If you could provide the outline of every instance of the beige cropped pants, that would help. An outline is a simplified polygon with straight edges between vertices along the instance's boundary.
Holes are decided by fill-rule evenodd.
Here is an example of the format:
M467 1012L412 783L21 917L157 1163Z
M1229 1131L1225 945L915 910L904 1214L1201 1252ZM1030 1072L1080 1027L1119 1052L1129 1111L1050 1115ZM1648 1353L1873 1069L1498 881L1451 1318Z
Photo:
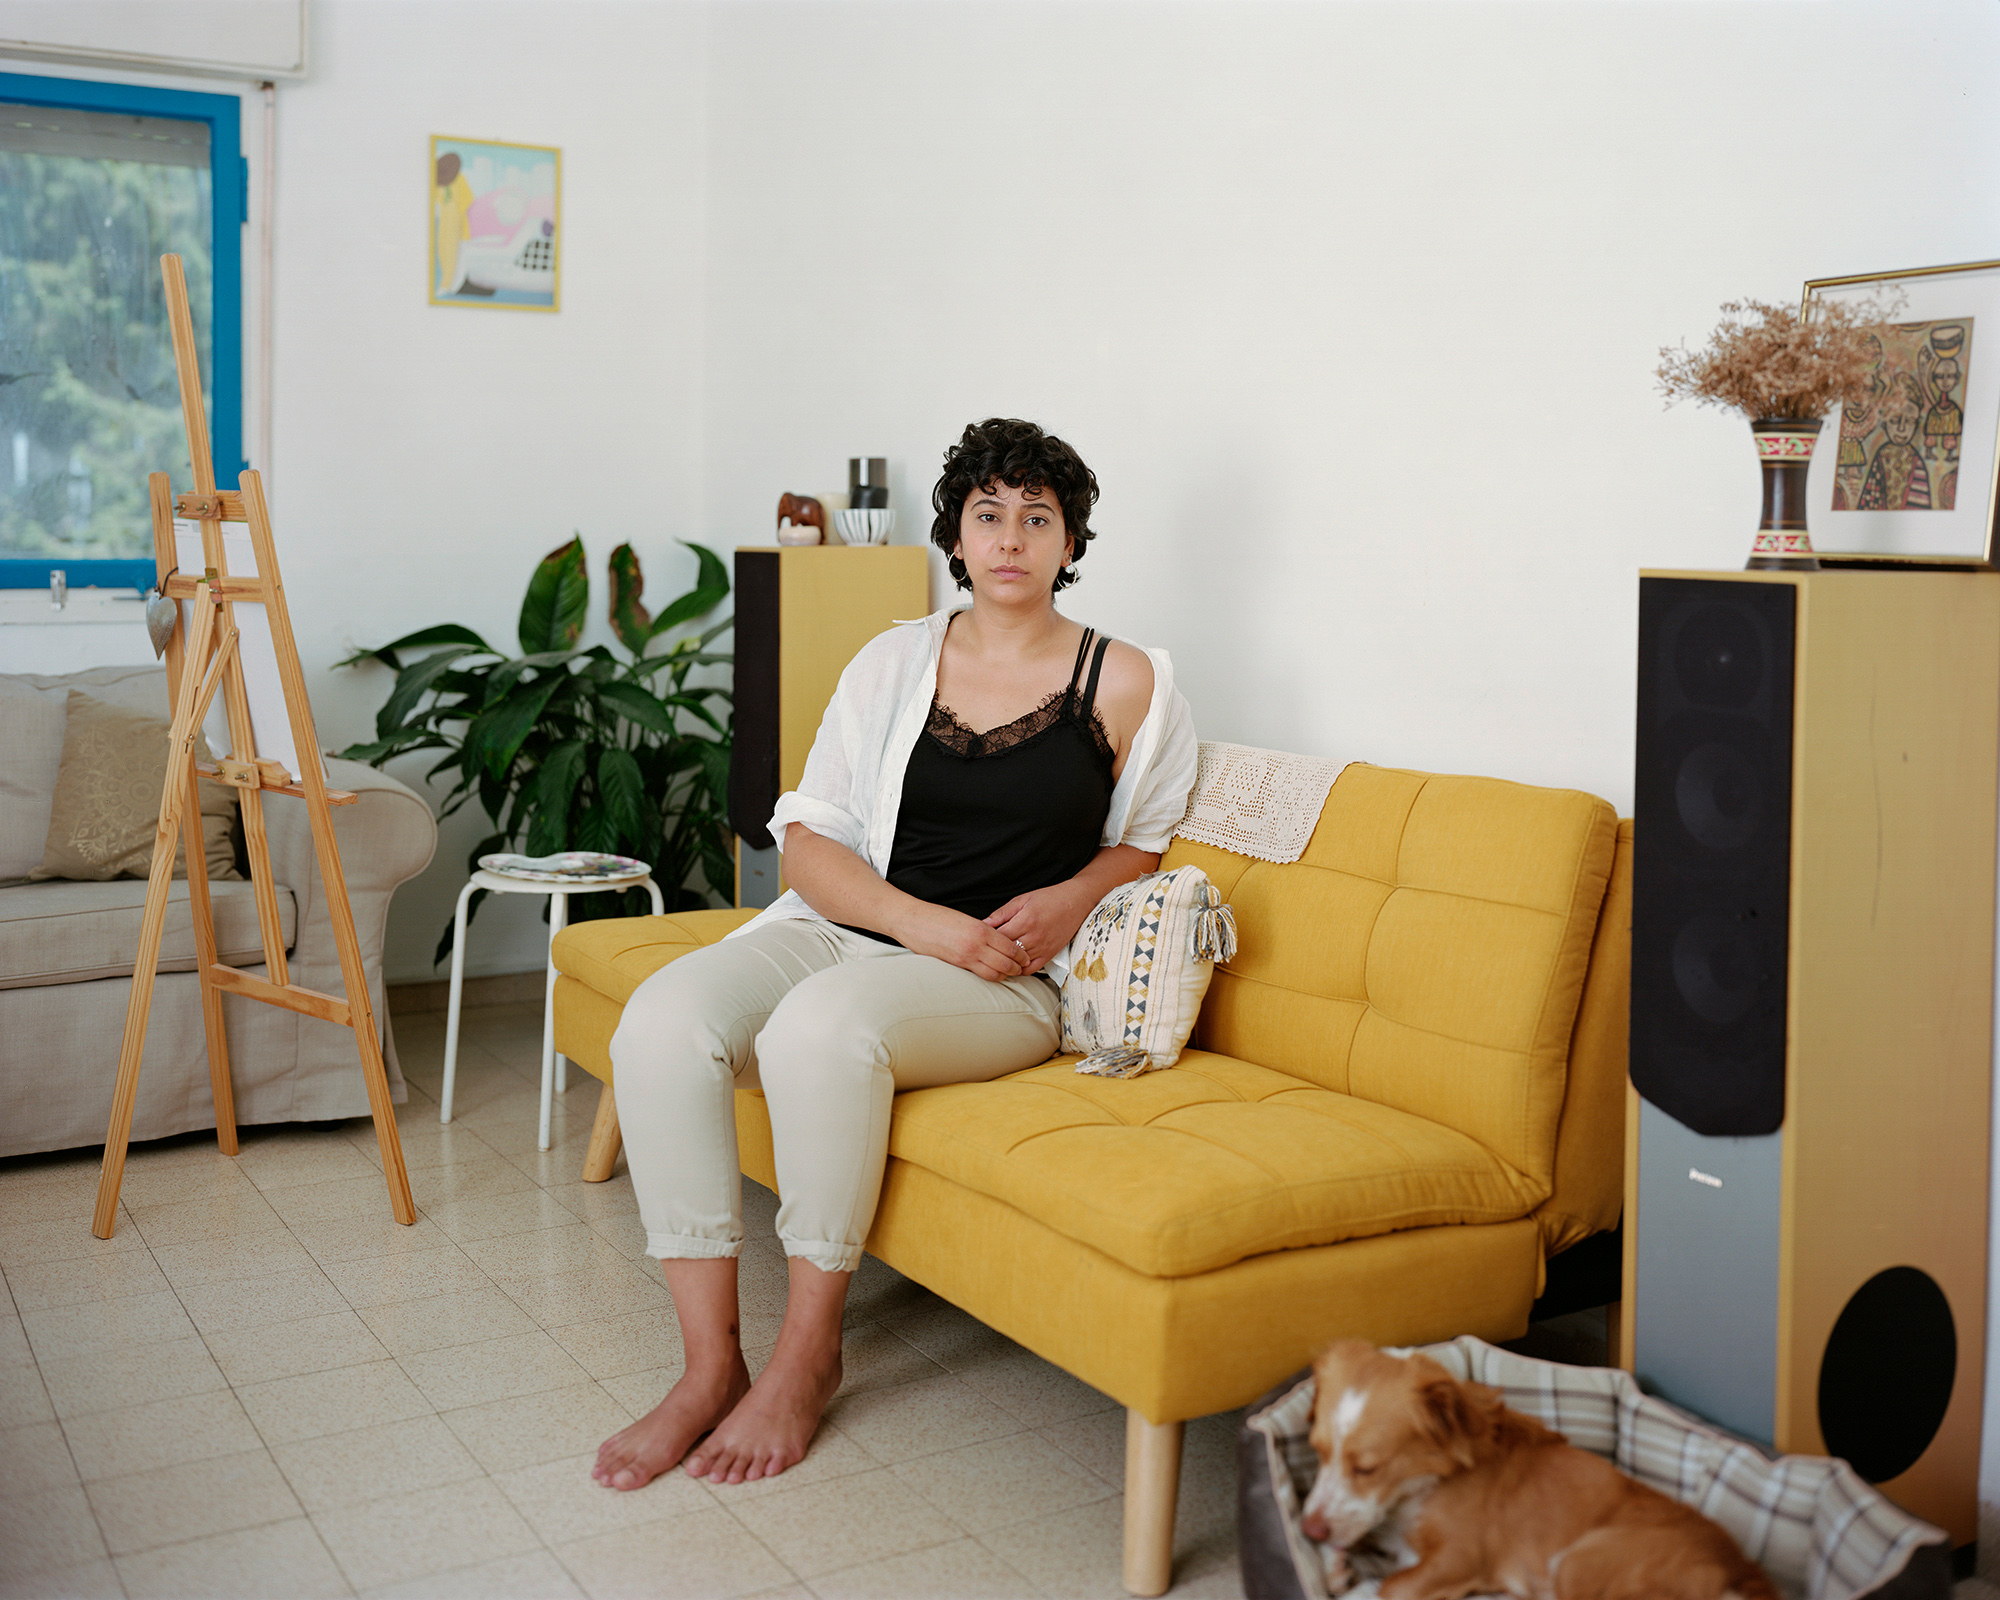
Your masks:
M992 982L944 962L818 921L793 919L692 952L647 978L628 1001L610 1047L620 1127L652 1257L673 1258L736 1257L744 1244L733 1091L760 1086L768 1102L781 1203L776 1226L785 1251L829 1272L854 1270L873 1219L885 1167L892 1097L900 1089L991 1079L1042 1062L1057 1052L1061 996L1053 981L1037 976Z

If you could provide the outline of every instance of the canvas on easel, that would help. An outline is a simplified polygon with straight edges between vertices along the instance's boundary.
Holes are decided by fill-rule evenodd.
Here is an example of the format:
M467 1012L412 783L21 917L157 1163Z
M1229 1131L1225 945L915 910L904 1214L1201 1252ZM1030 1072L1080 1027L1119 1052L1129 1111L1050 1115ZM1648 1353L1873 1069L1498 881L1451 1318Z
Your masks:
M237 492L216 489L196 352L181 258L166 254L161 261L194 488L175 498L165 472L148 478L160 593L179 604L165 653L174 700L168 765L93 1224L96 1237L110 1238L115 1222L177 843L185 820L199 816L197 776L216 778L237 788L265 965L265 977L219 963L203 852L187 850L188 884L219 1148L234 1155L238 1144L221 999L229 993L346 1027L353 1032L376 1130L392 1213L403 1225L415 1222L414 1209L355 925L333 829L331 806L354 803L354 794L329 790L288 614L259 473L244 471ZM267 793L305 804L342 970L344 997L290 983L262 806ZM210 747L230 751L211 768L196 763L195 740L219 703Z

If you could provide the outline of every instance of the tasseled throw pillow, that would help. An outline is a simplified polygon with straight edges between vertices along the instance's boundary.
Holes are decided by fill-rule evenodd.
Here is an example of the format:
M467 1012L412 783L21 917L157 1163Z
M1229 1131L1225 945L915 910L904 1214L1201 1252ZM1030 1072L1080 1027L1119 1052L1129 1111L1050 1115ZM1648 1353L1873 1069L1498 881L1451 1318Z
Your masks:
M1233 914L1200 867L1188 865L1140 878L1113 891L1087 916L1071 946L1072 971L1062 990L1062 1046L1065 1051L1086 1054L1078 1073L1125 1078L1174 1065L1190 1036L1216 962L1232 960L1237 950Z

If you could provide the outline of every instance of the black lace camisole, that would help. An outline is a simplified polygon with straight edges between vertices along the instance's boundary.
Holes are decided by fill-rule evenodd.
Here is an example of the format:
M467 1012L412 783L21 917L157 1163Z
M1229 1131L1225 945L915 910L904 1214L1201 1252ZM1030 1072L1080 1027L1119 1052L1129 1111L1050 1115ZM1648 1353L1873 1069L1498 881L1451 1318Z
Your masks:
M1086 629L1069 684L1015 722L977 734L936 699L907 766L886 881L915 897L983 918L1018 894L1062 882L1083 869L1097 852L1114 785L1115 754L1094 701L1108 640Z

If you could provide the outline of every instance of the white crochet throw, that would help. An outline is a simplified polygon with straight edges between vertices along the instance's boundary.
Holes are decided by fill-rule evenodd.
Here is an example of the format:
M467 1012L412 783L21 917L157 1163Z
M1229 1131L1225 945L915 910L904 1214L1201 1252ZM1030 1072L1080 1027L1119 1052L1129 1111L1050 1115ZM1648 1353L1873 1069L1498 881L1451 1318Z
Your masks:
M1175 834L1272 863L1292 863L1302 855L1344 761L1214 742L1199 744L1197 776L1188 809Z

